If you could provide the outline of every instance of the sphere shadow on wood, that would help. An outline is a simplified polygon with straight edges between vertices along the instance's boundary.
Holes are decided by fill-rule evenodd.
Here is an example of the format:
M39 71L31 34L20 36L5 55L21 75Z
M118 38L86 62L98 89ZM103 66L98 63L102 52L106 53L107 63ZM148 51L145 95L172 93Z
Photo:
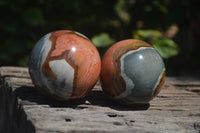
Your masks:
M106 96L104 92L100 90L93 90L85 97L81 99L77 100L66 101L56 100L42 94L34 87L28 86L21 86L23 87L16 88L14 92L17 97L18 97L22 100L22 104L26 104L30 105L33 104L37 104L41 105L46 104L53 108L66 108L81 109L88 108L85 106L79 106L81 105L95 105L103 107L109 107L116 110L130 110L134 111L135 110L147 110L150 106L150 104L149 103L145 104L137 104L127 105L113 100Z
M131 110L129 111L140 110L147 110L150 106L150 104L149 103L141 104L126 104L120 101L117 101L112 99L106 95L103 91L99 90L94 90L89 93L89 94L86 98L92 105L96 105L104 107L109 107L116 110L121 111L126 111Z
M66 101L56 100L46 95L41 94L35 87L25 86L21 86L23 87L16 88L14 92L16 96L20 98L21 100L22 98L23 103L21 104L41 104L39 105L45 104L49 105L51 107L66 107L75 108L78 106L76 105L82 104L84 103L84 99L82 99L74 101Z

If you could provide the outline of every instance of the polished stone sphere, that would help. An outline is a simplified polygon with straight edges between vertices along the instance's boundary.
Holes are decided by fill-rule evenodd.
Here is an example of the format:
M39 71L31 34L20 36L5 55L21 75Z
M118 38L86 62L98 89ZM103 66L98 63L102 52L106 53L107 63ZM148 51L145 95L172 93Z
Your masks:
M103 57L102 62L101 69L101 73L100 77L103 91L107 93L111 97L121 101L128 104L143 103L148 103L152 99L159 93L164 82L165 76L165 67L162 59L158 52L150 45L145 42L138 40L133 39L124 40L119 42L115 44L107 50Z
M39 40L33 49L30 56L29 67L29 72L34 85L42 92L51 96L58 99L65 100L74 99L78 99L84 97L94 86L99 78L101 66L101 62L99 54L96 48L88 38L81 34L77 32L66 30L60 30L47 34Z

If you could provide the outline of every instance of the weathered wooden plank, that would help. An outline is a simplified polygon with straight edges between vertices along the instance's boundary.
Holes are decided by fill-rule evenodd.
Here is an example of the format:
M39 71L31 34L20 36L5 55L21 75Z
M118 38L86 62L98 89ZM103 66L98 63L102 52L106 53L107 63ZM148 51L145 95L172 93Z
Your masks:
M34 132L41 133L54 132L58 133L69 132L74 133L95 132L99 133L142 132L157 132L161 133L165 132L176 133L189 132L187 133L200 132L200 80L196 79L180 78L167 78L164 87L159 95L147 105L121 105L108 98L102 91L99 83L97 83L93 90L84 98L78 101L72 101L66 102L53 100L40 94L33 86L29 76L27 68L15 67L0 67L0 74L1 78L0 89L0 132ZM8 85L4 84L8 82Z

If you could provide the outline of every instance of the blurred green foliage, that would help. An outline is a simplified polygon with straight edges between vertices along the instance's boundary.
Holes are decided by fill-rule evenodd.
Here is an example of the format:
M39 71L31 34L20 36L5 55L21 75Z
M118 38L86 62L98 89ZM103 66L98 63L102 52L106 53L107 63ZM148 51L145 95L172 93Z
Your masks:
M140 39L144 40L145 41L149 41L147 42L153 43L154 40L162 36L162 33L160 31L156 30L138 30L133 33L133 38Z
M106 48L117 41L134 37L140 39L150 42L160 53L163 57L168 58L177 55L180 48L179 56L187 58L190 62L198 65L200 64L195 62L200 56L199 52L198 37L199 33L198 26L200 15L198 0L185 0L181 1L175 0L150 0L152 1L144 0L118 0L114 1L108 0L72 0L47 0L4 0L0 2L0 12L1 16L0 25L0 37L1 41L0 48L0 66L5 65L27 66L28 62L28 57L32 48L41 37L51 31L62 29L67 29L77 31L92 39L96 46ZM168 33L170 26L176 24L179 31L170 35ZM171 69L177 69L174 65ZM191 42L190 39L192 35L193 40ZM175 61L173 62L182 63L179 61ZM170 66L170 61L168 63ZM175 59L179 60L180 58Z
M179 50L178 46L173 40L166 37L165 38L163 34L162 36L162 33L156 30L139 30L135 32L134 31L133 38L145 41L151 44L152 44L152 45L160 54L163 58L169 58L177 55Z
M92 36L92 40L91 40L97 48L100 47L107 47L115 43L115 40L111 38L110 37L108 33L103 33L96 35L93 37Z
M178 54L179 49L176 43L172 40L165 37L160 37L158 38L157 38L153 44L152 44L155 49L157 49L157 50L163 58L167 58L175 56Z

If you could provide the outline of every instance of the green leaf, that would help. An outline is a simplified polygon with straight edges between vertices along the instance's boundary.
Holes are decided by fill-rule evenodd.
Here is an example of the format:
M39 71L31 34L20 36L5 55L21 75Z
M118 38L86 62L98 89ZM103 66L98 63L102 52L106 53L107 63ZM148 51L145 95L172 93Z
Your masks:
M172 40L164 37L162 37L158 38L153 44L153 47L158 51L163 58L167 58L177 55L179 51L179 48L176 43Z
M153 37L153 38L157 38L162 36L161 32L157 30L137 30L137 31L133 33L133 38L135 39L139 39L143 40Z
M32 26L37 26L45 24L44 23L44 19L42 11L41 12L40 8L30 8L26 10L22 16L22 17L26 23Z
M97 35L92 38L92 41L96 47L106 47L116 42L115 41L115 40L111 38L110 38L108 33L102 33L98 35Z
M167 58L177 55L179 51L179 47L177 45L174 41L163 36L161 32L157 30L137 30L137 31L133 33L133 37L134 39L138 39L141 40L146 41L154 46L155 48L160 54L163 58Z

